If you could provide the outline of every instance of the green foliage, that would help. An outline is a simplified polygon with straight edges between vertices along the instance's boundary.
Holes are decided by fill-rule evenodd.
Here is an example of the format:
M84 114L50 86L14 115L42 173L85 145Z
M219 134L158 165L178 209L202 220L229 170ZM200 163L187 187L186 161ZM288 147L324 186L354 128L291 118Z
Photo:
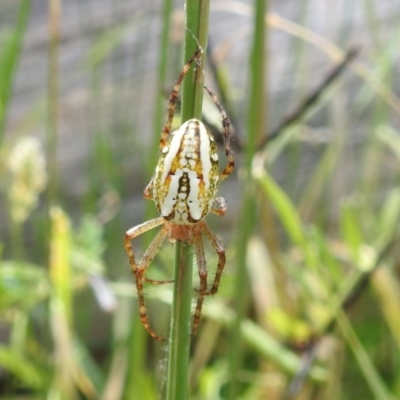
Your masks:
M29 15L30 15L30 0L21 0L20 6L16 22L12 30L8 34L6 38L2 38L0 54L0 74L1 78L0 83L0 146L3 140L5 120L7 115L7 111L11 96L13 79L21 49L24 35Z
M0 347L0 364L8 374L12 374L16 379L16 387L29 389L44 395L50 390L63 398L76 398L76 388L92 398L100 387L103 379L102 374L86 348L78 339L72 329L74 323L72 300L77 293L86 287L91 276L101 276L103 265L100 257L102 252L101 226L90 216L84 216L82 224L75 236L70 227L71 223L65 213L57 208L52 210L52 238L50 248L50 258L48 268L22 261L0 261L0 274L2 287L0 299L0 313L2 319L10 326L9 345ZM40 335L34 334L36 324L43 327ZM48 357L48 352L53 353L53 357ZM51 338L49 346L47 338ZM90 246L85 246L90 241Z
M400 211L400 141L393 113L398 113L400 101L391 89L390 75L394 75L393 60L397 58L398 33L376 50L376 72L369 71L360 60L350 67L362 80L349 108L339 104L346 88L336 84L273 141L261 148L257 145L266 132L266 69L269 59L262 57L266 36L266 1L256 1L248 88L239 90L231 85L227 66L216 66L225 86L219 89L237 97L224 96L233 120L242 120L235 129L245 126L244 149L236 151L240 206L227 246L227 266L218 295L205 301L200 329L191 349L173 338L174 345L150 341L137 316L134 282L128 270L122 244L123 229L119 196L133 177L121 176L120 157L100 121L103 65L114 55L132 27L142 30L144 23L137 17L100 35L86 56L85 72L92 76L93 141L83 213L61 191L49 203L43 196L51 182L47 156L34 135L4 135L14 80L30 10L30 0L20 0L15 24L0 39L0 194L8 231L3 242L0 263L0 397L10 399L54 399L151 400L162 398L168 392L171 399L183 396L170 389L171 382L179 385L195 400L278 399L359 399L393 400L400 397L400 288L398 254ZM164 117L166 77L173 46L170 38L172 2L165 2L152 141L151 156L141 155L138 147L127 150L129 160L139 160L143 170L133 172L135 180L145 169L150 174L156 156L159 127ZM294 36L295 61L291 77L302 74L306 43L315 46L336 61L344 54L335 44L277 15L268 15L268 24ZM157 332L169 331L172 285L147 285L145 291L149 317ZM357 162L356 178L338 176L338 167L349 158L346 120L358 120L362 114L369 131L364 135L365 145ZM197 45L193 32L198 30L201 45L207 47L208 5L200 19L196 19L197 0L189 5L189 28L186 32L185 59L192 54ZM183 92L183 118L201 115L202 81L195 84L189 73ZM150 275L170 280L173 246L166 245L153 262ZM307 137L315 123L309 121L320 112L334 115L326 124L331 138L319 143ZM301 153L306 149L318 152L305 179L300 180ZM143 146L132 127L118 120L113 122ZM167 369L167 351L177 352L177 368ZM371 1L365 6L374 36L376 29ZM184 321L176 321L176 329L188 330L189 312ZM211 277L216 257L206 252ZM184 299L187 312L193 297L188 289ZM217 232L223 224L211 216L210 223ZM58 88L60 75L53 71L54 88ZM54 56L59 42L52 41ZM230 207L232 192L226 195ZM197 284L197 271L192 278Z

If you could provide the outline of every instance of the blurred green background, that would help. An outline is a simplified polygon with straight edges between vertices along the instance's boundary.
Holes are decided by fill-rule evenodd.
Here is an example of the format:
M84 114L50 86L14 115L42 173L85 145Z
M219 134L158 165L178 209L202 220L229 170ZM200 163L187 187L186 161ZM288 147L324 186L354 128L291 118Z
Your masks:
M209 217L208 222L227 248L227 264L218 294L206 300L199 334L193 339L190 378L191 399L344 399L400 399L400 270L399 266L400 164L398 54L400 5L391 0L358 2L318 0L267 1L266 29L267 50L260 67L250 53L258 39L254 26L254 2L212 0L208 60L205 81L218 95L230 115L235 132L236 172L221 186L219 194L227 200L228 212L223 218ZM143 200L142 193L154 170L158 155L158 140L165 116L168 95L182 65L182 45L184 34L183 2L122 0L0 0L0 365L0 399L160 399L165 391L167 344L151 340L139 322L134 283L122 243L125 230L157 215L153 203ZM171 285L145 288L150 321L158 334L168 334ZM154 279L171 279L174 247L166 242L146 275ZM204 116L211 130L218 135L220 116L205 97ZM264 129L250 129L259 94L265 102ZM267 74L265 92L261 81L258 95L251 83L259 67ZM136 254L143 254L153 232L134 242ZM209 276L216 270L217 258L207 249ZM231 346L236 332L239 345ZM348 50L355 52L344 62ZM330 81L326 79L340 66Z

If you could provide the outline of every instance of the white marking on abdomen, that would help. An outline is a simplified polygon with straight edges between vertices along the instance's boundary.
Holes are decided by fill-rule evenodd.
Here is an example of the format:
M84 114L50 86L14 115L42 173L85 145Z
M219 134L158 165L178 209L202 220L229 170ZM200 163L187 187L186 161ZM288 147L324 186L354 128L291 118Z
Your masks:
M177 201L178 192L179 184L179 180L182 176L184 172L180 169L175 170L175 175L171 175L171 180L169 185L168 192L166 196L162 202L160 211L162 216L166 217L170 215Z
M202 123L199 125L200 131L200 161L202 165L203 169L202 174L203 172L203 177L206 191L210 185L210 181L209 179L212 166L210 159L210 141L209 136L205 127Z
M187 203L189 208L190 214L193 219L198 220L202 217L202 210L200 206L199 195L199 180L197 175L195 171L190 171L188 174L190 191L187 199Z
M164 156L164 170L159 183L164 184L167 177L171 169L173 160L174 160L180 148L182 138L185 133L187 128L188 122L182 124L180 128L176 131L175 131L170 143L169 144L169 149L168 153Z

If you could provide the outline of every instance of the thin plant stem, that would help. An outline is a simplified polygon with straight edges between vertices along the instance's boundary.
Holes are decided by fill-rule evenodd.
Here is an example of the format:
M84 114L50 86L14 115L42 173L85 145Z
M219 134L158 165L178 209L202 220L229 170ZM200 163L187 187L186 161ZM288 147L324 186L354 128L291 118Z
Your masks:
M0 144L2 144L4 133L8 107L10 103L14 78L16 72L28 21L30 14L31 4L30 0L21 1L16 20L15 26L8 40L2 42L2 46L0 50L0 69L1 73L0 90Z
M169 42L171 21L172 4L172 0L164 0L163 13L163 22L159 48L159 64L158 69L155 102L152 145L150 147L146 171L147 176L149 180L153 173L159 154L159 146L160 134L165 116L165 99L163 93L168 67ZM141 326L141 322L139 318L133 318L130 341L130 351L133 356L130 359L127 383L125 390L126 400L135 394L140 393L148 378L146 370L147 355L146 350L149 337L146 332ZM153 201L147 201L145 208L145 220L153 218L156 210ZM151 242L151 233L144 234L142 243L146 249Z
M342 334L346 340L353 353L366 380L366 382L375 398L381 400L396 400L390 393L384 382L377 371L371 360L371 358L360 341L344 312L339 310L336 320Z
M167 383L167 400L187 399L189 395L189 361L191 325L192 281L193 259L190 246L186 244L177 242L176 246L175 261L175 275L170 336ZM209 0L186 0L185 8L186 16L186 30L184 52L184 61L188 60L199 46L204 50L200 62L192 67L185 77L182 89L182 122L194 118L201 119L203 95L205 52L207 44L209 12Z
M148 159L148 172L150 176L154 171L154 165L156 164L159 153L159 146L160 134L165 116L165 100L163 92L164 86L166 79L168 64L168 55L171 20L172 4L172 0L164 0L163 19L163 25L160 43L159 53L160 55L157 80L155 108L154 112L153 141ZM150 213L150 207L152 212L154 212L154 208L153 204L149 202L149 206L145 213ZM147 215L150 219L153 215Z
M240 216L238 222L240 226L237 247L237 271L235 278L233 300L233 306L237 313L231 333L230 342L230 348L235 350L229 353L229 366L230 380L228 390L228 400L238 399L240 390L238 382L238 377L242 362L243 350L240 329L241 323L245 315L249 302L249 283L246 269L247 247L248 240L257 221L255 210L255 189L251 181L247 180L243 184L243 196ZM266 29L264 21L267 5L267 0L256 0L254 12L254 22L255 26L253 46L250 61L250 90L247 132L247 143L244 160L245 171L250 175L251 166L257 143L266 127L266 110L265 77Z
M49 43L48 66L48 92L47 96L48 102L47 133L47 155L49 166L48 170L50 171L48 194L48 199L49 205L54 205L58 197L58 178L57 155L57 131L58 109L58 52L60 36L60 24L61 4L61 0L49 0L49 35L50 39Z
M186 121L191 118L196 118L201 119L202 111L204 76L204 70L208 30L209 8L209 0L187 0L185 8L186 10L186 31L185 40L184 59L186 62L199 46L204 50L199 65L195 69L193 68L188 72L182 86L182 122Z
M16 72L28 21L30 15L31 3L29 0L23 0L20 5L16 21L15 27L10 35L8 40L2 42L2 47L0 50L0 72L1 76L0 85L0 147L3 141L8 108L10 103L14 78ZM14 258L20 260L24 259L23 237L22 233L23 227L20 223L13 218L11 210L13 206L10 201L9 206L10 213L8 213L9 223L9 232L11 240L12 253ZM0 175L4 173L4 163L0 163Z
M172 312L170 336L169 358L167 382L167 400L184 399L188 397L189 362L190 342L191 320L192 285L193 259L191 249L189 245L177 241L175 251L175 269L174 278L175 282L173 296Z

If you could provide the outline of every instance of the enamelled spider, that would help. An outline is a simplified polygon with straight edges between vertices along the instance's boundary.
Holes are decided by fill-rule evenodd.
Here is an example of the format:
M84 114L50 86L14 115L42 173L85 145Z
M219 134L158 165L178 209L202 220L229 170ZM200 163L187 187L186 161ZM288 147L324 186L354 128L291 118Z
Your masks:
M198 49L184 66L170 95L167 120L161 134L160 145L161 154L154 175L144 191L144 198L155 201L160 217L150 220L128 230L124 238L124 245L136 283L141 321L148 332L154 339L163 340L151 329L147 316L143 288L144 282L156 284L167 283L171 281L156 281L143 276L166 237L171 241L180 241L195 248L200 283L192 330L196 332L200 320L202 304L205 296L217 292L222 272L225 265L225 251L221 243L204 221L209 212L222 216L227 211L224 199L216 196L219 183L228 177L234 169L234 159L230 144L231 131L229 118L213 92L205 86L204 87L222 115L223 135L225 151L228 162L223 171L219 172L217 146L213 137L199 119L191 119L183 123L177 130L170 134L179 88L193 61L201 57L202 50ZM135 260L131 241L143 233L160 225L162 226L138 264ZM207 273L203 239L203 235L207 238L218 257L217 271L211 288L207 289Z

